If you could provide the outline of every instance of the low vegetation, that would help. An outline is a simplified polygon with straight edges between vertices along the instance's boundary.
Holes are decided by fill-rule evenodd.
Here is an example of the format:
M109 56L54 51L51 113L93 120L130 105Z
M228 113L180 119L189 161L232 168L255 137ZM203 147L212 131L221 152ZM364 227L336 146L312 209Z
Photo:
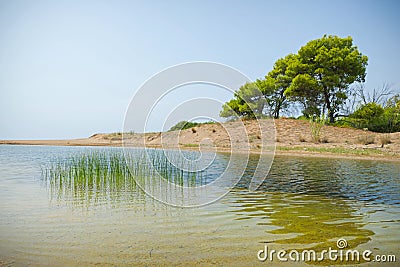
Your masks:
M386 145L391 143L391 139L389 135L387 134L380 136L380 143L382 148Z
M311 120L310 121L310 129L312 141L316 143L322 142L321 135L321 131L323 127L324 123L323 120L315 119Z
M375 142L375 135L371 134L367 134L369 133L362 135L357 138L357 142L360 144L365 145L374 144Z
M175 125L171 127L168 131L172 131L183 130L193 128L200 125L205 124L214 124L214 122L213 121L203 122L194 122L184 121L180 121ZM196 130L192 130L194 134L195 132L196 134Z
M352 127L363 129L367 129L371 131L385 133L397 132L400 131L400 95L395 95L387 101L384 105L374 102L370 102L365 104L359 105L357 109L347 117L340 120L335 124L339 125L348 125Z
M300 151L309 152L324 153L341 154L346 155L369 156L387 156L391 157L397 155L393 152L390 152L378 149L371 148L367 149L357 148L333 147L305 147L295 146L297 147L291 146L278 146L277 149L279 151Z
M173 131L182 130L188 129L199 125L199 123L186 121L181 121L179 122L175 125L170 128L169 131Z
M199 144L187 143L185 144L179 144L182 145L183 147L194 148L198 148L199 146Z

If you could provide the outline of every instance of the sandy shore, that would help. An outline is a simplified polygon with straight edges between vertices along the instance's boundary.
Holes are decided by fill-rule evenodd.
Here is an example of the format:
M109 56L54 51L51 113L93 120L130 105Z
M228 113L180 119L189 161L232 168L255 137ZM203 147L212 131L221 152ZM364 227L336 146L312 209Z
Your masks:
M275 124L275 136L268 136L275 139L276 155L290 155L320 157L332 157L366 159L400 160L400 133L382 134L356 129L325 126L321 129L320 142L316 142L312 137L309 122L305 121L289 119L276 119ZM25 145L77 146L122 146L122 143L135 147L152 147L159 148L163 146L170 148L197 149L207 140L213 144L218 151L231 151L231 146L247 148L253 153L261 153L263 147L260 128L256 121L244 121L246 133L243 131L242 122L231 122L223 124L205 124L179 132L149 133L144 134L134 133L127 133L95 134L87 138L63 140L0 140L0 144ZM384 140L389 143L381 147Z

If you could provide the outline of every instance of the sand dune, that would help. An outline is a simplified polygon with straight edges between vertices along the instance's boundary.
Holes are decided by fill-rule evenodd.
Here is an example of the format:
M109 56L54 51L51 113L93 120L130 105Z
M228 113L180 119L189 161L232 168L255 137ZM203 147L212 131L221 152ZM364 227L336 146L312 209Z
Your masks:
M178 132L150 133L143 134L137 133L127 133L95 134L88 138L64 140L0 140L0 144L37 145L80 146L122 146L123 142L130 146L141 147L145 146L152 147L178 147L188 149L197 149L202 144L215 145L219 151L228 151L233 147L249 148L254 153L260 153L262 149L262 135L257 121L243 121L246 131L244 132L241 121L221 124L204 124ZM335 156L346 156L360 158L380 158L400 160L400 133L382 134L363 130L330 126L323 126L319 137L320 141L313 140L309 121L289 119L277 119L275 122L276 134L274 138L278 154L290 154L334 157ZM389 141L389 144L381 145L383 140ZM267 137L271 138L271 132L267 132Z

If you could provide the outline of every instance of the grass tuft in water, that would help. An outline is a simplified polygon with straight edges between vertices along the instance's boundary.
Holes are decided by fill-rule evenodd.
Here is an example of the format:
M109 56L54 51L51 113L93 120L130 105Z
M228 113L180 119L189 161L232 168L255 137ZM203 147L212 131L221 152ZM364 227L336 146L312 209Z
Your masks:
M46 168L42 168L42 177L49 186L52 196L58 199L69 198L83 202L90 203L108 200L133 197L144 194L138 184L143 186L147 183L151 183L156 179L162 178L176 185L183 186L196 186L204 184L203 176L203 172L197 172L195 161L185 161L183 157L177 152L169 153L167 157L164 151L158 150L139 150L132 153L128 153L126 158L122 151L95 151L79 153L66 158L59 159L52 163ZM185 158L195 158L195 152L186 152ZM171 163L171 159L179 166L185 166L181 169Z

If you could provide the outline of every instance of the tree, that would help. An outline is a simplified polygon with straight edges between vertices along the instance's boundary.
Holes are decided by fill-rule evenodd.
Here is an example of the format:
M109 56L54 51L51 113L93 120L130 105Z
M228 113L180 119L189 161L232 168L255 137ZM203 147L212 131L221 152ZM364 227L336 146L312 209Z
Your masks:
M224 104L219 116L226 117L235 118L239 116L248 119L253 119L262 116L265 104L265 100L261 92L256 83L247 83L242 86L239 89L234 95L235 98Z
M264 80L257 80L256 82L262 93L265 99L266 103L267 114L272 117L279 118L281 110L287 109L290 103L284 93L285 91L290 85L293 78L293 72L290 72L289 66L296 64L297 60L297 56L293 54L290 54L285 57L277 60L274 65L273 69L266 75Z
M241 116L245 115L241 113L239 109L239 100L237 99L232 99L224 104L220 113L220 116L226 118L235 119L240 116Z
M289 97L303 99L312 103L314 108L318 106L322 114L326 112L330 123L333 123L338 114L340 108L347 98L350 90L349 87L353 82L365 82L366 69L368 58L360 53L357 47L353 45L353 41L351 37L343 38L336 36L328 36L324 35L322 38L310 41L298 51L298 63L291 65L289 71L296 74L292 81L291 85L285 90L284 94Z
M303 112L302 110L303 115L307 118L311 118L320 117L321 113L320 106L323 105L323 101L319 93L317 85L313 79L307 74L298 74L292 81L290 86L284 93L294 101L301 103L303 107ZM297 91L296 94L292 94L288 91L295 86ZM323 109L322 114L325 113Z

